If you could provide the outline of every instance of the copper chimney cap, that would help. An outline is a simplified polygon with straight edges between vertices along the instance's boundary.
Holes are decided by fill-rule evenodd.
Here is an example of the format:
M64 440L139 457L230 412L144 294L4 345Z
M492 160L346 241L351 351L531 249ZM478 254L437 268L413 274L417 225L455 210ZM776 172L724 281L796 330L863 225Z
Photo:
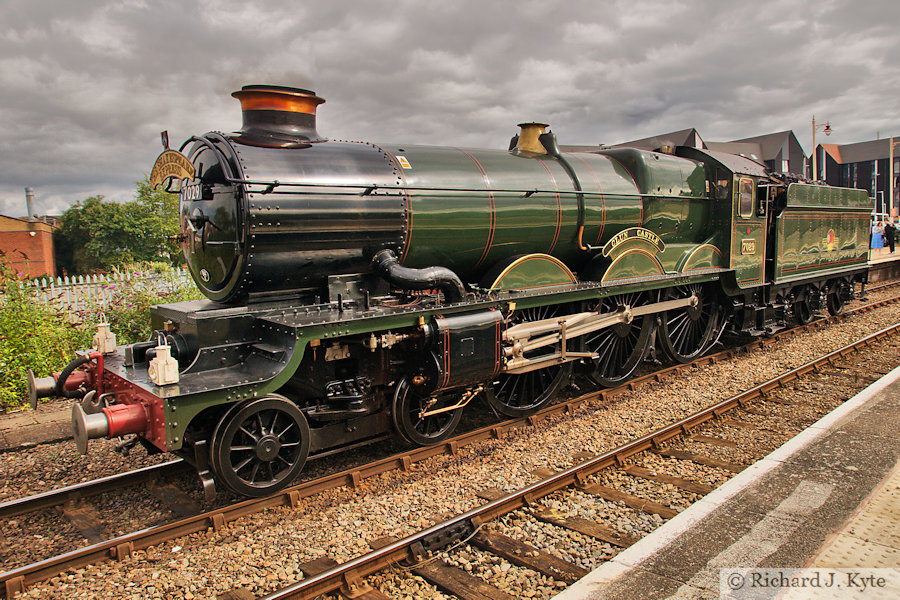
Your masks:
M287 148L301 147L311 143L326 141L316 131L316 107L326 101L311 91L299 88L268 85L247 85L231 94L241 102L243 126L235 140L241 143L257 146Z

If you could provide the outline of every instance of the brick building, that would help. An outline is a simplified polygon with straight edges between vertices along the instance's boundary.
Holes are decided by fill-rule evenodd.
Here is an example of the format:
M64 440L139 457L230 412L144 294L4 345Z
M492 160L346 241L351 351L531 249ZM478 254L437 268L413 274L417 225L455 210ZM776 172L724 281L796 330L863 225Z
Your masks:
M900 203L900 188L897 184L900 173L900 154L898 148L894 148L893 187L890 178L890 164L891 144L895 138L886 138L850 144L820 144L816 147L819 178L830 185L866 189L870 197L874 197L876 202L875 213L881 215L891 214L896 217ZM893 200L890 199L893 190Z
M804 176L807 172L808 159L801 145L792 130L780 132L750 137L731 141L735 144L758 144L760 149L759 158L773 171L783 173L790 173Z
M21 219L0 215L0 258L17 273L23 273L28 277L34 278L49 275L56 276L56 271L52 233L53 228L50 224L37 220Z

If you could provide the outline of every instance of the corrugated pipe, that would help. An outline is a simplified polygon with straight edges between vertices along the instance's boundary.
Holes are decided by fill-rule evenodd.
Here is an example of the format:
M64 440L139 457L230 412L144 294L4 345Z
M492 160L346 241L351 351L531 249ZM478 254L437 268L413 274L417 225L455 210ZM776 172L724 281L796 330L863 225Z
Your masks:
M384 249L375 254L373 258L373 265L376 272L390 283L404 289L424 290L431 289L438 289L442 291L447 302L453 303L462 301L466 294L464 286L458 275L448 268L434 266L421 269L410 268L401 266L398 259L392 250Z

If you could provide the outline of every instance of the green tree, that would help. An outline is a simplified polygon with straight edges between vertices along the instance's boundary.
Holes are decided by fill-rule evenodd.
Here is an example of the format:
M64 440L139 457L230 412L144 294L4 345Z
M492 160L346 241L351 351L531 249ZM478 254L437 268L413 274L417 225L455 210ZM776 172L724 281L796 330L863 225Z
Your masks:
M135 200L124 203L108 202L101 196L93 196L67 210L62 216L60 226L54 234L57 262L60 268L74 274L108 270L136 262L162 261L171 264L177 264L180 256L175 238L178 228L178 195L152 190L146 178L136 184Z
M173 265L177 265L184 262L180 247L175 238L180 232L179 215L179 195L152 189L149 182L149 177L145 177L142 181L136 182L136 210L145 217L144 225L147 232L147 253L157 252L154 257L138 259L147 261L160 260Z

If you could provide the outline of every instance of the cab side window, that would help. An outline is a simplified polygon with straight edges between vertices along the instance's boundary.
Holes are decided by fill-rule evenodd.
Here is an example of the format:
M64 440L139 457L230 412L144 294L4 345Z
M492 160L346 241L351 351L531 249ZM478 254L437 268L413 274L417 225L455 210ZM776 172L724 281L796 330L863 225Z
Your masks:
M716 193L715 198L722 200L727 200L730 196L730 185L732 180L731 173L717 167L716 174L716 180L715 187Z
M739 215L744 218L749 218L753 216L753 211L754 191L753 180L749 178L741 178L739 182Z

